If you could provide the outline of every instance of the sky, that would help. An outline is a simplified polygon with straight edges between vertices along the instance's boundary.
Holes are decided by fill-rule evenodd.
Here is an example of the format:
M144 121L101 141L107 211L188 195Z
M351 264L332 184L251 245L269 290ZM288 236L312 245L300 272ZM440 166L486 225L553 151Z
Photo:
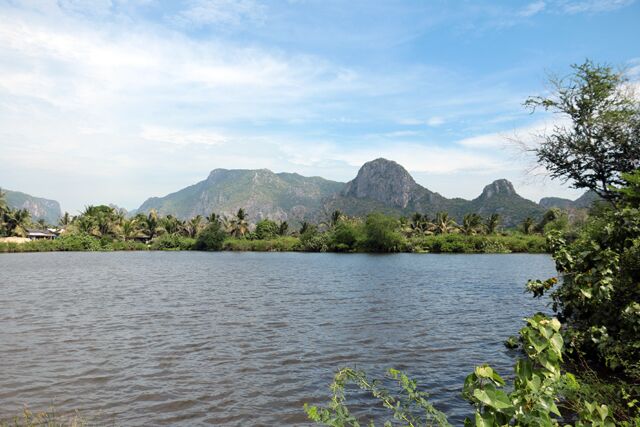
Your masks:
M563 118L548 113L527 111L522 105L528 96L548 94L548 76L569 74L571 65L589 59L624 69L632 80L640 77L640 0L429 1L237 0L188 0L183 2L154 0L36 0L0 1L0 187L60 201L63 209L75 214L88 204L113 203L128 209L136 208L148 197L161 196L200 181L214 168L261 168L344 181L352 180L363 163L381 156L396 161L408 169L418 183L447 197L475 198L493 179L511 179L520 195L536 201L545 196L577 197L582 193L539 172L531 172L536 160L512 141L518 140L533 144Z

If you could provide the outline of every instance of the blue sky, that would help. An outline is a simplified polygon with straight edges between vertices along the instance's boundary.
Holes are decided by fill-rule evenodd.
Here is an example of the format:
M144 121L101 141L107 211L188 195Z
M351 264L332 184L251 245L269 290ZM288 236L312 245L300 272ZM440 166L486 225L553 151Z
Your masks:
M264 2L253 0L131 1L27 0L0 3L0 186L58 200L72 214L87 204L114 203L130 209L139 206L147 197L163 195L205 178L212 168L267 168L348 181L363 162L382 156L400 162L423 185L446 196L473 198L493 179L510 178L521 195L536 200L548 194L574 198L581 193L545 178L539 169L530 173L534 160L512 143L515 138L533 146L538 135L562 120L545 113L530 114L521 105L528 95L545 94L548 73L567 74L571 65L587 58L624 68L634 82L640 78L640 2L623 0L445 1L317 1L299 0Z

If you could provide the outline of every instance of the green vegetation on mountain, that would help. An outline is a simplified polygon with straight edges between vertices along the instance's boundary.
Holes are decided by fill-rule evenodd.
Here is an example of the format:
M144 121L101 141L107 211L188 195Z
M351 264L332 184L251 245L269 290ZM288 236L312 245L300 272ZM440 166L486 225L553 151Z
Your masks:
M24 209L29 212L30 216L35 220L43 219L48 223L52 224L57 222L61 215L61 209L59 203L56 201L33 196L17 191L11 191L4 189L0 190L5 193L5 197L8 207L17 210Z
M287 173L277 174L265 169L255 170L236 170L214 169L207 179L161 198L150 198L141 205L137 212L147 213L153 209L162 215L171 215L183 219L215 212L224 215L231 215L241 208L245 209L251 217L258 220L268 218L281 221L302 220L307 217L312 217L321 207L322 200L340 190L344 184L317 177L308 178L297 174Z
M545 211L543 207L518 195L509 181L498 180L487 186L479 197L471 201L458 198L448 199L419 185L403 167L395 162L381 158L363 164L355 179L345 184L316 177L309 177L288 173L274 173L266 169L254 170L233 170L215 169L207 179L161 198L151 198L144 202L136 212L147 213L154 210L160 214L184 219L213 212L228 216L243 208L254 221L268 219L298 224L304 221L320 222L331 212L338 210L350 216L363 217L375 211L399 218L417 212L431 215L444 211L460 222L467 213L478 213L482 215L500 214L504 225L510 227L515 226L527 217L539 219Z

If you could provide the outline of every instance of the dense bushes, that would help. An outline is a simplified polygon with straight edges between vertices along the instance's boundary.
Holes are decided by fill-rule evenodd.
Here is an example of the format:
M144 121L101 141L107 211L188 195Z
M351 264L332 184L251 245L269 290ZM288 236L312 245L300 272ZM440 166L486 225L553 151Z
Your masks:
M392 217L386 216L380 213L374 213L367 216L364 227L364 233L365 235L362 247L366 250L373 252L398 252L404 249L405 238L398 232L399 225L398 221Z
M409 240L409 245L414 252L454 253L542 253L546 252L546 243L545 238L539 235L526 235L518 233L503 235L477 235L471 236L460 234L430 235L413 238Z
M594 358L608 368L621 373L640 384L640 172L623 176L628 186L620 192L621 198L615 207L602 207L590 218L582 231L574 241L569 243L559 234L550 235L550 244L557 268L564 278L563 282L552 294L554 306L561 319L567 323L572 350L587 358ZM531 282L530 287L540 289L539 282Z
M284 236L266 240L254 240L235 238L227 238L223 244L223 250L236 251L246 251L267 252L271 251L280 252L292 251L297 250L300 241L298 238L290 236Z
M188 250L193 249L196 244L196 239L174 234L163 234L152 241L151 246L151 250Z
M142 243L130 241L112 241L108 239L101 239L82 233L76 234L66 234L52 240L37 240L19 244L11 243L0 243L0 252L39 252L62 251L102 251L125 250L143 250L148 249L146 245Z
M214 251L218 251L222 249L226 235L220 225L217 221L209 224L202 230L198 236L193 249L199 250Z

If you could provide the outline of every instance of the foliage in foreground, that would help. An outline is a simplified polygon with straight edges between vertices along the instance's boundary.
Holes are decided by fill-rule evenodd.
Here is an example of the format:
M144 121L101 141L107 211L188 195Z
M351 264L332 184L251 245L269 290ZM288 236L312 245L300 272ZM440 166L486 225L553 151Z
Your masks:
M34 413L26 407L23 411L22 416L16 416L9 420L5 421L0 421L0 427L82 427L87 425L86 421L77 413L65 416L57 414L53 408L48 411Z
M557 270L563 275L563 281L558 286L556 280L532 281L527 285L538 297L551 289L554 309L565 324L569 350L574 363L593 367L594 393L601 393L604 388L599 382L600 373L617 379L618 393L605 393L630 417L640 414L640 307L640 171L622 176L626 186L618 190L619 196L616 207L603 206L591 217L583 230L573 242L567 242L561 234L550 235L551 247Z
M563 341L560 322L555 318L550 318L540 313L527 319L527 325L519 332L525 357L518 359L514 369L514 381L508 388L505 381L494 369L487 365L478 366L466 379L462 391L463 397L472 404L475 410L473 419L466 418L465 426L547 426L570 425L563 420L560 409L564 396L571 394L581 386L571 373L562 373ZM369 380L363 372L347 368L338 372L331 386L333 395L329 404L325 407L305 405L305 410L310 419L322 425L337 427L359 427L365 421L370 426L376 425L373 419L366 421L351 413L347 403L345 388L351 382L378 401L387 409L388 417L384 422L384 426L399 425L414 427L425 426L449 426L446 416L435 408L428 400L428 394L419 390L416 382L397 370L390 369L387 374L399 385L399 393L394 395L380 386L380 381ZM584 400L579 402L575 427L592 426L608 427L615 425L608 406L592 401Z

